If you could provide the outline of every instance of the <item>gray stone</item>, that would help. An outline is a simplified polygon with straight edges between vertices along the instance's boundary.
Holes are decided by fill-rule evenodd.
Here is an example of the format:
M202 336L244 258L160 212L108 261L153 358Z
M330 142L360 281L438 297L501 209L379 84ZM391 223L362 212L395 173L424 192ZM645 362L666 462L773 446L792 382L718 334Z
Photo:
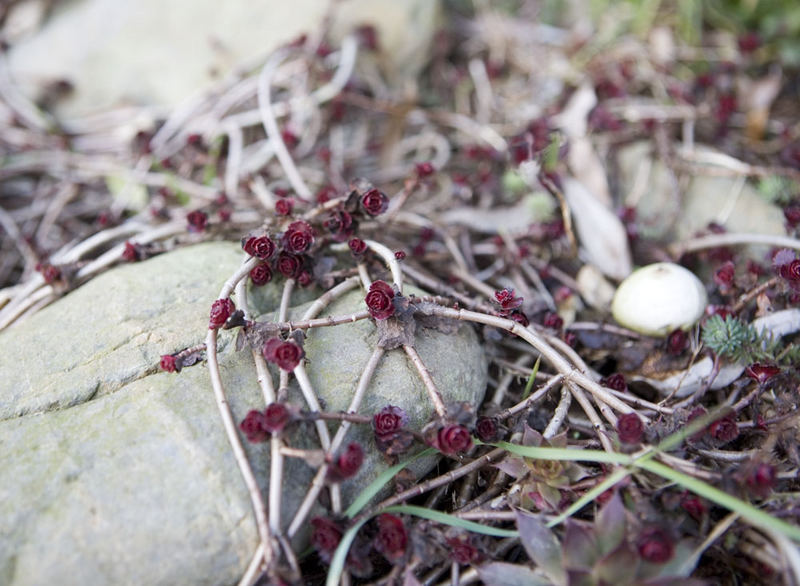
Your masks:
M76 117L122 105L145 105L174 106L231 73L244 63L251 62L304 33L314 34L322 24L330 8L329 0L296 0L292 2L266 2L199 0L138 0L132 3L113 0L74 0L58 3L52 15L38 32L14 45L9 57L11 71L25 93L33 100L50 82L69 79L76 88L72 95L57 104L57 111L61 116ZM336 5L332 26L334 37L341 37L360 24L374 23L379 32L383 50L380 57L382 64L400 80L412 78L429 58L428 48L436 26L439 3L429 0L350 0Z
M637 223L644 236L671 241L683 240L707 228L708 222L722 223L730 232L749 232L780 235L785 235L784 220L781 209L765 200L753 185L746 182L739 188L739 177L694 174L676 199L670 177L663 163L655 159L649 142L639 142L619 150L617 161L620 169L620 189L623 196L627 196L635 183L638 173L646 165L651 165L644 192L637 203Z
M204 340L210 303L243 257L235 244L209 242L108 271L0 336L0 407L0 447L4 460L0 476L0 583L18 586L48 583L71 584L231 584L242 574L258 543L249 498L222 428L204 362L174 375L157 370L159 356ZM375 324L365 321L310 331L306 344L308 375L323 404L331 410L345 409L375 342ZM474 331L464 324L456 336L422 329L415 344L447 401L481 401L486 382L486 362ZM404 407L418 428L432 413L423 387L401 349L394 350L382 359L360 412L369 415L389 403ZM220 371L237 421L252 408L264 408L250 352L235 352L232 331L220 333ZM283 519L288 525L315 471L299 460L288 459L285 473ZM342 485L345 503L385 467L373 446L369 429L360 428L348 437L365 445L368 460L357 476ZM246 446L262 489L268 484L268 443ZM328 308L331 316L363 309L363 292L357 289ZM261 298L260 311L273 310L280 295L276 286ZM292 444L299 436L314 437L309 427L292 435ZM292 388L292 401L297 401L300 392Z

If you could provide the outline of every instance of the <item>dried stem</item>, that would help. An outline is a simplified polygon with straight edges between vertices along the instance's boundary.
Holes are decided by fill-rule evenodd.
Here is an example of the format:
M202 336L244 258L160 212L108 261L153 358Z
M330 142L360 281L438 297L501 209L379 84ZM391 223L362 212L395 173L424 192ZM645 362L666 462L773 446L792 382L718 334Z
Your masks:
M440 393L427 368L415 348L410 345L406 344L402 347L415 367L423 382L427 392L436 412L441 419L445 419L447 415L445 406Z

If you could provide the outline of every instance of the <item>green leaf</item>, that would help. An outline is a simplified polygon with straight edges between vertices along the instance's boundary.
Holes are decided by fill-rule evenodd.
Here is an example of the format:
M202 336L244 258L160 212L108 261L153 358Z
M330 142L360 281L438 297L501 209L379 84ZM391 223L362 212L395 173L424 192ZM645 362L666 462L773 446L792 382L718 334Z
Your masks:
M503 529L487 526L438 511L414 505L397 505L382 510L381 512L388 512L412 515L455 527L461 528L476 533L497 537L518 537L520 532L513 530Z
M566 577L562 564L561 547L556 537L550 529L535 516L525 511L517 511L517 526L520 534L521 542L528 555L541 571L545 573L552 582L563 583Z
M541 360L541 355L539 355L534 365L530 375L528 379L524 390L522 396L522 400L525 400L529 396L535 381L535 378L538 372L540 366Z
M493 562L476 568L481 581L485 584L490 584L494 586L552 586L553 582L551 580L543 578L531 569L525 566L501 562Z
M494 445L505 449L513 454L529 458L545 460L588 461L590 462L629 465L632 463L632 458L626 455L598 450L541 447L529 446L522 446L505 442L498 442Z
M346 517L351 518L355 517L392 478L404 468L416 460L423 457L435 454L437 450L429 448L389 468L380 474L366 487L362 491L351 504L344 513Z
M366 517L357 522L344 533L340 542L331 560L326 580L326 586L338 586L341 578L349 549L356 536L358 531L371 517Z

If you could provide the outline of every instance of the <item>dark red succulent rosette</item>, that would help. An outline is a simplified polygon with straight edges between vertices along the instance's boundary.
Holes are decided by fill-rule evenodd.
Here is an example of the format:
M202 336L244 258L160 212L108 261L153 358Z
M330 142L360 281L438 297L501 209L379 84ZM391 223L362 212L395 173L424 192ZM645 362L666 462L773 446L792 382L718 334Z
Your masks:
M613 373L608 376L601 379L600 384L608 388L621 392L627 391L627 384L624 375L617 373Z
M476 547L470 543L469 538L454 537L446 538L446 545L449 550L451 559L455 562L461 565L468 565L478 562L482 557Z
M473 444L470 432L464 425L452 423L442 426L437 432L433 443L435 448L445 455L454 455L466 452L471 449Z
M124 249L122 255L123 260L130 262L134 262L140 260L142 256L141 246L137 244L130 241L126 241L124 245Z
M433 165L429 162L422 162L415 165L415 169L416 173L419 178L426 178L434 174L436 170Z
M639 535L637 541L637 549L640 556L645 561L656 564L662 564L670 560L674 554L674 544L670 535L663 529L659 527L647 527Z
M689 338L685 331L680 329L675 329L667 336L667 349L670 354L674 356L681 355L689 346Z
M223 299L218 299L213 302L210 313L209 329L217 329L223 326L228 319L235 310L235 305L228 297Z
M306 222L302 220L298 220L289 225L283 235L281 241L285 251L294 254L300 254L305 252L310 249L314 242L314 232L312 227Z
M330 563L334 553L340 542L343 534L342 528L337 523L330 519L322 517L316 517L310 520L312 529L311 542L320 558L326 563Z
M395 313L395 309L393 301L395 293L392 287L387 283L381 280L373 281L365 298L367 308L372 317L378 320L387 319Z
M269 259L274 253L276 249L274 242L266 235L261 235L259 236L250 236L242 240L243 250L250 255L265 260Z
M395 563L403 559L407 550L408 540L408 533L402 520L396 516L388 513L384 513L377 517L378 531L374 541L375 549L385 557L390 562Z
M388 405L373 416L372 423L372 427L376 435L381 436L393 433L401 429L408 424L408 415L402 408L392 405Z
M745 484L751 494L759 498L766 498L771 492L777 481L777 473L776 469L773 465L766 462L755 462L745 465Z
M364 451L360 444L353 442L348 445L336 455L328 470L328 479L332 482L340 482L353 476L358 472L364 460Z
M275 264L277 269L284 277L289 278L296 279L302 272L305 264L305 260L303 256L292 254L284 251L279 254Z
M617 431L620 442L624 444L637 444L641 442L644 431L644 426L642 421L636 413L628 413L620 416L617 423Z
M738 437L739 433L735 415L729 414L711 423L708 427L708 433L713 439L721 445L731 442Z
M290 216L293 210L294 204L293 200L289 199L279 199L275 204L275 214L282 216Z
M481 441L487 443L493 442L499 440L502 435L502 429L496 417L482 416L477 419L475 426L476 434Z
M745 368L745 374L760 384L764 384L781 372L781 368L776 365L757 363L751 364Z
M255 286L263 286L272 280L272 271L268 263L260 263L250 270L249 276Z
M500 305L499 315L506 316L513 310L517 309L523 304L523 297L516 297L513 289L504 288L503 290L495 291L494 295L496 303Z
M241 422L239 426L240 430L244 433L248 441L252 443L260 443L266 441L269 436L269 431L265 428L264 421L264 414L256 410L251 410Z
M270 338L265 344L262 350L262 354L267 361L276 364L281 369L289 372L293 371L304 357L304 350L299 345L292 341L285 341L278 338Z
M160 359L160 366L161 370L168 372L177 372L176 357L173 355L162 355Z
M361 206L368 215L375 216L382 214L387 210L389 201L387 195L375 188L371 188L364 193L361 198Z
M351 237L357 227L357 224L350 213L344 210L332 210L326 219L323 223L323 227L329 232L334 240L341 243Z
M353 238L349 240L348 245L351 251L354 256L359 257L365 253L367 249L367 245L365 241L359 238Z
M206 213L200 210L194 210L187 215L188 232L201 232L205 230L208 221L208 217Z
M272 403L265 408L263 413L262 426L265 430L273 434L280 433L291 419L291 413L285 404L281 403Z

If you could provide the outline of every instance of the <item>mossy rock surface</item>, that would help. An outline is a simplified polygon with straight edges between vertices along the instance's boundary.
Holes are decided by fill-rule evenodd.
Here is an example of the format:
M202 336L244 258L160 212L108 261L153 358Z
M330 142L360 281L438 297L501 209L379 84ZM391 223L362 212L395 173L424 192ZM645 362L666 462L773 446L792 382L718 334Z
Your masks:
M172 375L158 370L159 356L204 341L209 306L243 257L236 244L209 243L181 249L143 262L119 267L95 279L0 336L0 449L4 455L0 482L0 583L13 585L64 584L231 584L241 576L258 544L250 501L222 427L204 362ZM370 320L311 331L306 341L307 371L322 404L330 411L345 410L376 341L376 328ZM486 361L474 330L464 324L455 335L417 328L416 346L447 402L480 402L486 386ZM389 403L405 408L417 429L433 411L422 384L402 350L394 350L382 358L360 412L369 415ZM240 420L251 408L264 408L250 352L234 352L233 332L222 332L219 345L222 376L235 417ZM344 503L385 468L367 428L354 428L348 438L363 443L368 457L358 476L343 484ZM289 459L285 470L283 520L288 525L314 473L301 461ZM261 488L267 487L269 465L267 444L247 445ZM355 290L334 303L324 314L339 315L363 309L363 291ZM280 286L269 286L252 297L255 308L267 313L278 304ZM315 435L311 427L298 430L289 441L308 440ZM310 300L311 292L299 292L299 302ZM291 388L292 401L300 403L299 390ZM302 305L293 310L293 318L302 313Z

